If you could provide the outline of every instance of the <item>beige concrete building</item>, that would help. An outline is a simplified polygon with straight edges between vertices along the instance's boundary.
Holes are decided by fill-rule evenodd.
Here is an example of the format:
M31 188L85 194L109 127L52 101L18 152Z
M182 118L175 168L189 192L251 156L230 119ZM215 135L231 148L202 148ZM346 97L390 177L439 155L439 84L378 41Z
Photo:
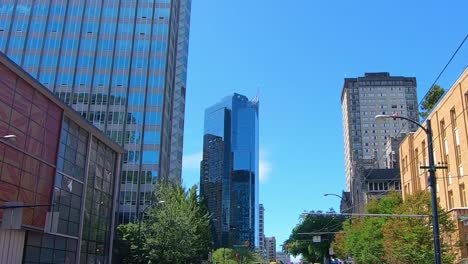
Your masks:
M437 187L437 198L441 207L450 212L457 224L459 237L462 244L459 253L459 257L468 258L468 210L466 190L468 179L464 170L468 170L468 67L443 97L428 117L431 121L433 136L433 145L435 162L437 166L447 165L447 169L436 169ZM400 169L403 198L416 192L427 189L427 181L428 171L419 167L428 165L427 135L421 128L408 135L400 145Z
M267 255L267 257L268 261L272 262L276 261L276 239L273 235L273 237L265 237L265 244Z

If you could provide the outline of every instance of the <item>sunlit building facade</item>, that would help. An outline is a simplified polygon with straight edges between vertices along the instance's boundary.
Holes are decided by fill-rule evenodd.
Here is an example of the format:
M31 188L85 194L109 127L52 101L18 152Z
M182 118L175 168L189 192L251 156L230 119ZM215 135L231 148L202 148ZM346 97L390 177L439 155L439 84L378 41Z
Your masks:
M191 0L121 1L110 0L94 1L79 0L73 1L61 1L5 0L0 7L0 50L88 120L125 148L121 180L120 207L120 223L134 220L138 212L151 203L151 196L155 182L159 179L180 182L185 100L185 88Z
M273 235L273 237L265 237L265 241L267 256L267 260L270 262L276 262L277 258L276 253L276 239Z
M458 259L468 259L468 206L467 193L468 179L466 171L468 167L468 130L467 126L468 114L468 68L461 75L446 92L433 109L427 118L431 120L431 131L432 129L434 164L439 167L435 171L436 181L436 193L438 204L448 212L456 226L455 237L452 241ZM399 159L403 200L409 196L422 191L429 191L428 182L429 171L423 167L429 166L427 134L421 128L410 134L400 144L400 155ZM422 123L422 127L426 127L426 123Z
M361 187L365 186L366 175L364 171L368 169L387 169L386 155L388 147L387 142L388 138L416 130L415 124L407 124L399 121L390 123L375 121L375 115L388 114L397 114L415 120L419 120L416 87L416 77L391 76L388 72L378 72L376 73L366 73L361 77L344 79L341 97L343 124L346 183L346 191L350 193L350 204L353 212L363 212L366 204L365 193ZM394 178L399 178L397 173Z
M259 244L259 233L258 172L258 109L258 100L251 101L245 96L238 94L233 94L205 110L205 125L203 151L203 159L201 163L201 173L200 177L201 193L207 204L208 209L212 216L214 231L213 236L215 247L247 246L258 248Z

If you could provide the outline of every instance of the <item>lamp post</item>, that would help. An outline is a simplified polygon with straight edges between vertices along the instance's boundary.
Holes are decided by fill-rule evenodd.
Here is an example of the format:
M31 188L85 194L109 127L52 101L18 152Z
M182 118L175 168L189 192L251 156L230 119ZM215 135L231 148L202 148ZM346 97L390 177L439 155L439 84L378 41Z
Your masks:
M427 142L428 149L429 165L427 168L429 172L428 184L430 186L432 210L433 237L434 241L435 259L435 264L442 264L441 260L440 237L439 225L438 212L436 192L436 180L435 173L436 167L434 163L434 159L432 139L431 120L426 118L426 127L424 127L419 123L411 119L393 114L395 115L376 115L375 119L387 118L400 119L406 120L416 125L422 129L426 133L428 144Z
M158 201L158 202L148 206L140 213L138 220L138 254L140 258L139 259L140 263L142 263L141 252L141 224L143 220L146 210L156 205L162 205L166 202L164 201Z
M324 197L329 196L335 196L339 198L343 201L345 201L346 205L349 206L345 211L349 211L349 210L351 206L350 201L347 199L345 199L340 195L332 193L326 193L322 195L326 196ZM341 208L340 209L341 211Z

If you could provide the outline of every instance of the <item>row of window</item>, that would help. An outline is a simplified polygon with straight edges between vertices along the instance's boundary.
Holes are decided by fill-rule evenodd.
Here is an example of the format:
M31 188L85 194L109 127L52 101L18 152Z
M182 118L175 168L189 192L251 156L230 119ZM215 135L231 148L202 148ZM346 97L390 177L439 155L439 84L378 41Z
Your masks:
M139 112L127 113L126 118L124 112L118 112L96 111L81 111L80 114L81 116L91 122L103 124L107 123L110 124L136 124L143 125L143 113ZM145 119L145 125L161 125L161 112L146 112Z
M120 192L119 203L122 205L136 205L137 203L137 192L133 191L129 191L125 192ZM142 205L150 205L153 200L154 197L152 192L140 192L140 199L139 204Z
M132 184L138 184L139 179L141 184L153 184L157 183L158 176L157 175L157 171L142 171L141 174L137 171L122 171L121 182L123 184L131 183Z
M143 165L144 164L159 164L159 151L150 151L152 150L144 151L137 151L129 150L124 154L123 159L123 163L126 163L139 164L141 160Z
M372 192L373 191L380 191L397 190L401 190L401 186L399 181L394 181L396 182L368 182L368 191Z
M354 83L354 85L363 86L369 86L365 87L354 88L350 89L354 92L358 92L360 90L377 91L394 90L403 91L401 90L411 91L415 89L414 84L412 81L385 81L381 80L383 81L359 81ZM381 86L383 85L394 86L392 87L375 87L377 86ZM400 86L402 87L394 87L396 86ZM373 87L368 87L371 86L373 86Z
M466 195L465 184L460 184L459 186L460 204L461 207L467 207L467 200ZM453 191L451 190L452 191L448 191L448 205L449 209L455 207L455 201Z

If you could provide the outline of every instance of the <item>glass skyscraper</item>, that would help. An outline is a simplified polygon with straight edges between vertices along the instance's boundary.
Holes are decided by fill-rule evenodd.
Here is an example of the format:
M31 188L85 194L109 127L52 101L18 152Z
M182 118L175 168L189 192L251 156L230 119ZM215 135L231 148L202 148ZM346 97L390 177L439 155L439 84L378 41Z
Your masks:
M258 169L259 160L258 123L258 116L259 104L258 100L249 101L247 97L239 94L235 94L226 98L205 110L205 122L203 152L203 157L200 176L201 194L205 199L208 209L211 214L214 228L213 237L216 247L246 246L246 241L252 247L258 248L259 238L259 211L258 182L259 178Z
M180 181L185 100L185 86L191 0L148 0L127 1L105 0L77 0L71 1L49 0L4 0L0 6L0 50L8 56L88 120L125 148L121 178L120 206L119 222L126 222L135 219L136 213L151 203L151 194L154 184L158 179Z

